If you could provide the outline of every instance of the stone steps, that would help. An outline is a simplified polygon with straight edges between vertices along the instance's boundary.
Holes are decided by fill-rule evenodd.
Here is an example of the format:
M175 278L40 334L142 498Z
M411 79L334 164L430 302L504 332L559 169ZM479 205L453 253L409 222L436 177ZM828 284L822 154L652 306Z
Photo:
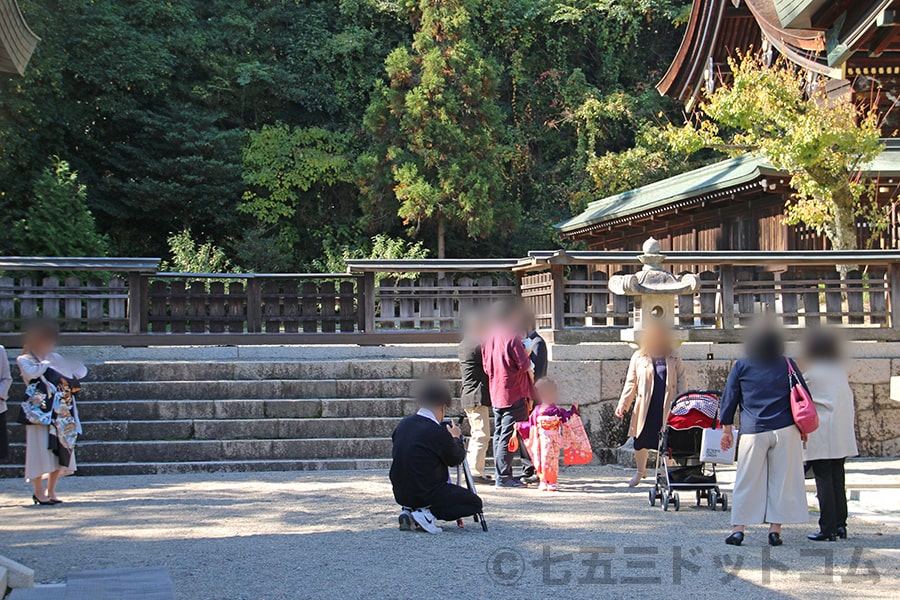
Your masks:
M394 417L359 417L325 418L212 419L149 420L113 421L83 421L84 434L80 438L80 442L101 441L195 440L281 439L302 438L336 438L389 437L400 418ZM23 443L25 436L24 427L13 427L10 435L12 443Z
M408 360L272 361L237 361L233 362L213 361L111 361L90 365L90 381L98 381L240 380L245 379L366 379L439 377L450 379L459 377L458 363L454 360L414 359Z
M76 447L79 474L138 474L222 471L386 468L390 464L391 434L399 419L416 411L411 397L422 376L440 377L449 381L454 394L458 393L458 362L450 358L374 358L338 360L261 360L258 354L251 360L167 360L117 359L113 356L89 366L77 407L85 430ZM23 475L25 427L10 424L11 443L9 463L0 466L0 476L18 477ZM9 394L12 399L21 397L25 387L17 382Z
M208 400L238 398L243 399L296 399L319 398L384 398L409 397L413 395L418 379L328 379L316 380L282 379L274 380L264 379L252 380L171 380L165 381L85 382L80 398L86 401L102 400L109 401L151 398L157 400ZM10 392L10 398L22 397L25 387L16 385ZM459 381L450 381L453 394L458 394Z
M347 438L329 438L263 439L253 440L154 440L132 441L79 441L77 449L78 463L107 462L161 462L235 460L363 458L379 458L390 457L392 440L388 437ZM24 446L10 446L10 462L24 463Z
M88 421L120 420L230 419L301 418L339 417L344 418L390 416L402 417L413 412L414 402L408 398L373 398L360 397L356 398L259 399L133 400L78 402L81 419Z

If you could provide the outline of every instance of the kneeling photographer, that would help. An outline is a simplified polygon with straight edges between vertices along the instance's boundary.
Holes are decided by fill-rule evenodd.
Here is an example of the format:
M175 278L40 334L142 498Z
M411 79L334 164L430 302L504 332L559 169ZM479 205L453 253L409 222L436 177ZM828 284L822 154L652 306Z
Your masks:
M399 519L400 530L411 530L416 527L433 534L442 532L435 519L450 521L480 513L483 504L479 497L465 488L449 483L449 468L459 465L466 459L466 450L462 441L459 426L454 423L441 424L452 399L446 384L439 382L426 382L418 392L415 400L419 408L417 414L403 418L392 434L393 446L390 476L395 500L403 507Z

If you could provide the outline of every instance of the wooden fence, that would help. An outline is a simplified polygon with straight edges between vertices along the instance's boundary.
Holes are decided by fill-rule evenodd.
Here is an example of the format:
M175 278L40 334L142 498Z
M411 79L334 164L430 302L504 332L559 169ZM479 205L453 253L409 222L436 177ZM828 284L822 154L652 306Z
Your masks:
M378 328L384 330L400 329L405 330L432 330L449 331L459 329L462 317L471 310L488 305L498 299L515 295L518 290L511 274L483 274L474 278L466 274L452 273L440 275L425 273L414 278L406 277L386 277L380 281L375 295L376 311L375 323Z
M889 321L890 282L885 268L876 266L867 271L851 270L843 281L834 269L817 271L789 269L782 272L725 269L717 271L704 270L699 273L701 287L698 293L678 296L676 300L676 324L681 327L715 327L730 329L746 325L756 316L764 313L778 317L785 326L808 327L823 324L850 326L884 327ZM565 327L618 327L631 325L632 298L609 294L606 272L597 271L588 277L585 267L574 267L565 279ZM725 311L726 294L730 289L732 311ZM549 289L544 301L549 303ZM550 277L545 274L532 277Z
M360 328L361 276L342 274L201 275L167 273L151 276L146 294L149 309L146 326L141 329L153 333L316 333L353 332Z
M155 259L110 259L0 258L0 343L14 344L13 336L28 319L41 317L57 320L75 343L233 343L240 334L241 343L302 342L307 343L370 343L454 341L466 312L518 293L535 313L539 327L552 330L556 339L618 339L618 330L631 324L633 299L609 293L607 273L637 270L636 252L533 253L524 259L348 261L350 273L226 274L157 273ZM676 326L691 330L691 339L707 341L739 339L738 331L760 312L775 315L790 330L824 324L852 328L859 339L900 340L900 252L866 251L850 253L818 252L668 253L673 265L693 265L702 283L699 292L676 298ZM841 280L833 265L845 264L857 267Z
M67 277L62 280L56 277L37 277L25 276L17 277L0 277L0 331L17 331L24 322L38 318L47 318L59 321L65 330L128 331L127 306L127 283L123 278L113 277L105 281L95 276L83 280L77 277Z

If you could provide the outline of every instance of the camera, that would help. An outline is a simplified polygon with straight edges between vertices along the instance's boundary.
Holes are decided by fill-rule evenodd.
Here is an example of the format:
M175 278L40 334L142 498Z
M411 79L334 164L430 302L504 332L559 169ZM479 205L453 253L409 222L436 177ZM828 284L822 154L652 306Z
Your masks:
M462 426L464 418L462 415L458 417L445 418L441 421L441 425L446 428L447 427L452 427L454 424L454 419L456 420L458 425Z

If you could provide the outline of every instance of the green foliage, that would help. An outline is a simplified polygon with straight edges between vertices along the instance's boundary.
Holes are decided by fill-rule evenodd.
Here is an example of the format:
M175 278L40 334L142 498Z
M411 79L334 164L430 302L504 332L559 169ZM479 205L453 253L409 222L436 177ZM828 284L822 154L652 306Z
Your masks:
M589 159L587 169L593 179L594 187L594 195L604 197L616 194L648 184L701 166L704 152L690 152L673 149L668 143L667 138L656 124L644 123L636 137L636 146L620 152L608 152L600 156L594 156ZM585 209L586 204L575 204L572 208L574 213Z
M423 221L438 223L438 255L444 252L444 223L460 226L469 236L483 238L515 223L518 211L515 204L495 202L503 193L503 153L499 141L502 134L502 118L497 101L497 65L485 58L472 38L471 15L477 4L470 0L422 0L417 3L407 3L411 18L419 23L410 50L402 46L391 53L384 62L389 85L379 86L366 115L365 125L377 142L375 158L367 157L363 164L367 167L374 165L392 173L394 194L398 202L398 217L418 231Z
M34 188L52 154L68 158L86 189L86 201L113 255L167 256L169 232L190 229L197 238L210 241L245 269L300 270L318 266L334 248L369 248L371 235L433 241L438 234L438 216L446 217L447 254L496 256L561 245L553 224L601 192L587 167L593 159L633 147L638 123L653 121L660 112L676 116L678 108L651 89L674 53L678 36L671 22L689 2L680 0L455 0L438 3L419 0L256 0L247 3L221 0L69 0L18 0L29 23L42 39L24 77L0 80L0 244L7 253L20 245L16 226L37 201Z
M18 222L15 231L18 242L18 251L25 255L62 257L71 256L105 256L108 248L106 240L96 230L94 218L87 206L86 199L87 195L85 186L79 183L77 176L66 161L54 158L53 165L42 173L35 182L33 192L35 200L28 208L23 219Z
M750 151L760 152L774 167L791 173L791 185L797 192L786 210L786 222L791 224L804 223L826 233L836 249L855 249L857 245L855 217L864 214L872 219L871 184L858 179L860 168L878 155L883 148L880 138L880 119L875 109L859 107L848 99L826 97L824 81L810 81L805 74L786 61L781 60L771 67L754 55L746 55L730 62L734 82L717 90L700 105L699 113L682 128L669 127L668 134L673 149L688 153L704 148L715 148L732 155Z
M401 238L397 238L384 234L378 234L368 239L360 240L355 243L342 243L339 236L329 236L325 243L324 259L313 263L313 270L321 272L345 272L347 259L379 259L383 260L404 259L417 259L428 258L429 252L421 241L413 243ZM404 278L414 278L416 273L388 274L378 273L376 277L376 283L389 276Z
M239 210L252 215L262 223L272 225L281 224L281 242L288 245L298 243L302 233L300 229L287 226L300 214L302 222L312 224L327 213L322 208L333 209L334 205L329 202L335 186L352 182L351 162L347 155L348 137L343 134L336 134L322 128L293 128L281 124L274 126L266 126L251 135L250 144L244 149L244 179L249 188L245 193Z
M162 271L186 273L237 273L241 270L233 266L222 248L215 246L212 242L198 243L192 236L191 232L186 229L168 237L171 260L162 262L161 267Z

